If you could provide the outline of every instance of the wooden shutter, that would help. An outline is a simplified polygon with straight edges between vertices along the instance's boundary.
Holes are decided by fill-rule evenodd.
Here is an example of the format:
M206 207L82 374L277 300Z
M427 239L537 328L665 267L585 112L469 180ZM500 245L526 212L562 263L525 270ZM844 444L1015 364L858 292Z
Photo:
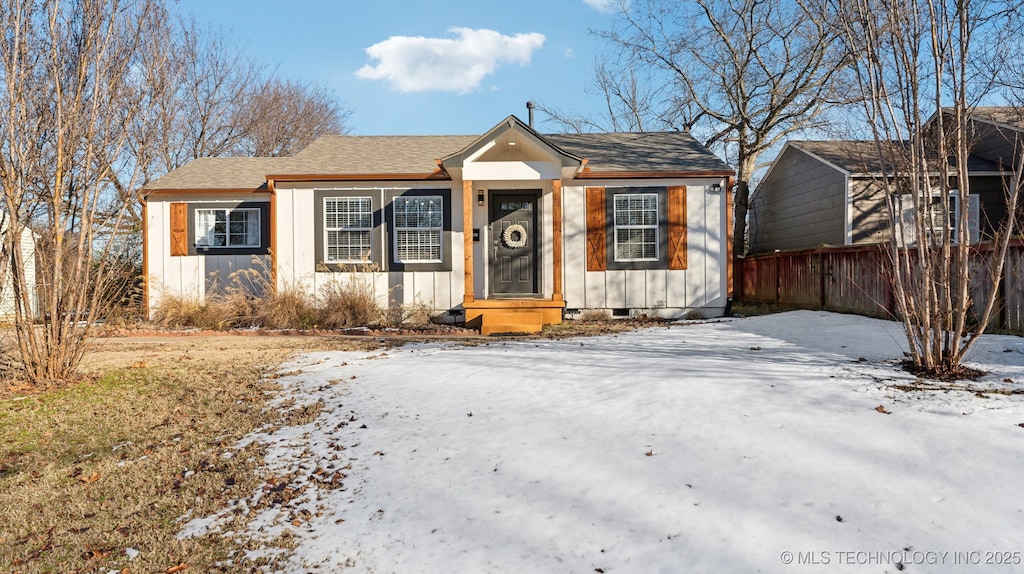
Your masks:
M668 187L668 212L667 216L668 238L668 270L687 270L687 222L686 199L686 186Z
M606 271L606 211L605 188L586 188L586 234L587 238L586 251L586 271Z
M187 203L172 203L170 206L170 227L171 231L170 246L171 256L188 256L188 250L187 209Z

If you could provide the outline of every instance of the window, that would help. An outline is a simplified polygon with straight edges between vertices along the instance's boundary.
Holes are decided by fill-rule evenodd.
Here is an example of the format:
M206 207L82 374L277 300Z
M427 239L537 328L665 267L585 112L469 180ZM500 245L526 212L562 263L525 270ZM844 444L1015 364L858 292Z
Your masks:
M367 261L371 255L373 220L372 197L329 197L324 199L323 210L324 224L325 254L324 261L332 263L349 263Z
M243 208L225 209L195 209L195 246L200 247L250 248L260 247L261 239L261 220L260 209L254 208Z
M659 257L658 250L659 213L658 212L658 193L620 193L614 195L613 217L614 221L614 260L623 262L638 261L657 261Z
M393 199L394 221L394 250L396 263L442 262L443 202L442 196L425 195L414 196L398 196Z
M930 244L938 245L943 243L944 234L948 231L951 240L954 244L958 242L958 227L960 219L960 204L958 190L951 190L948 199L948 218L943 206L942 196L938 194L930 196L930 204L928 208L928 219L926 227L927 238ZM909 194L893 195L894 211L900 220L902 231L902 236L898 238L901 245L912 245L916 243L916 236L917 230L914 213L913 196Z

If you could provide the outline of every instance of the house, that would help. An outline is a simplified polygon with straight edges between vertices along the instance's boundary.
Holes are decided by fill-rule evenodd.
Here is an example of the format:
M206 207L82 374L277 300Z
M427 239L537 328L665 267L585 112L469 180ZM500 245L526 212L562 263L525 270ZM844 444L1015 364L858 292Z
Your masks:
M748 223L750 254L816 248L822 246L846 246L886 242L889 237L889 214L886 194L879 182L882 176L877 145L875 141L788 141L757 187L752 197ZM986 157L976 148L969 159L970 193L967 207L958 205L956 196L950 195L953 213L950 224L954 233L961 209L967 208L972 242L991 237L1005 216L1004 179L1006 175L999 159Z
M621 316L641 313L678 318L692 312L712 317L723 313L729 297L731 185L733 170L685 132L542 135L512 115L479 136L325 136L290 158L209 158L194 160L145 188L145 267L148 309L155 312L164 293L201 298L216 288L217 279L253 265L254 258L266 257L274 286L319 292L324 286L358 276L373 283L380 305L424 304L489 333L539 328L584 310L599 309Z
M30 228L24 228L20 235L20 244L22 256L24 262L25 282L28 286L29 290L30 312L33 317L38 317L38 298L36 290L36 273L35 256L36 236ZM0 322L12 321L15 316L15 308L16 302L12 279L9 272L10 266L0 271L0 277L2 281L0 285ZM2 240L6 229L0 227L0 259L6 263L10 261L10 257L5 248Z

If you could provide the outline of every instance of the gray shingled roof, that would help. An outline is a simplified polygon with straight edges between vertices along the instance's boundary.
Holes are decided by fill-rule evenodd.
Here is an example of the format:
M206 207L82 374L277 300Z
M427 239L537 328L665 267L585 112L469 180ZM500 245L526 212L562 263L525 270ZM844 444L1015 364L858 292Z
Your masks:
M282 168L291 158L198 158L168 173L145 186L146 190L224 189L257 189L266 184L266 175Z
M595 172L637 171L644 172L733 172L732 168L698 142L688 132L646 132L638 133L560 134L543 136L565 151L588 160L588 168Z
M878 156L878 150L876 142L872 140L833 140L829 141L790 141L791 146L816 156L851 174L861 174L878 173L881 169L881 163ZM993 172L999 170L999 165L976 156L968 156L968 170L975 172Z
M194 189L255 189L265 184L266 175L286 175L429 174L437 170L437 159L460 152L481 136L464 135L460 136L323 136L294 156L285 158L201 158L171 172L146 186L148 191ZM590 171L602 173L627 172L732 172L731 168L685 132L560 134L541 136L566 152L587 159Z
M992 107L981 107L975 108L972 112L973 116L980 120L1001 124L1024 130L1024 108L1005 106Z
M474 141L479 136L324 136L315 141L293 157L293 161L289 166L289 174L430 174L438 168L436 160L449 153L460 150Z

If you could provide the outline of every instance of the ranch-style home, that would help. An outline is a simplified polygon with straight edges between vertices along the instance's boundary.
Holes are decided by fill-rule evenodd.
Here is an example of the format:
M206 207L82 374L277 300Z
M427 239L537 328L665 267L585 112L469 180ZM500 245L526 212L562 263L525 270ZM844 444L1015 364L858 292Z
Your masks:
M381 306L424 304L488 333L536 330L587 310L604 310L615 316L646 315L670 318L722 315L729 300L732 169L685 132L566 134L542 135L512 115L480 136L325 136L290 158L201 158L176 169L146 187L144 195L144 261L149 312L157 311L165 294L202 299L233 273L256 266L266 268L273 286L317 293L333 282L358 279L372 282Z

